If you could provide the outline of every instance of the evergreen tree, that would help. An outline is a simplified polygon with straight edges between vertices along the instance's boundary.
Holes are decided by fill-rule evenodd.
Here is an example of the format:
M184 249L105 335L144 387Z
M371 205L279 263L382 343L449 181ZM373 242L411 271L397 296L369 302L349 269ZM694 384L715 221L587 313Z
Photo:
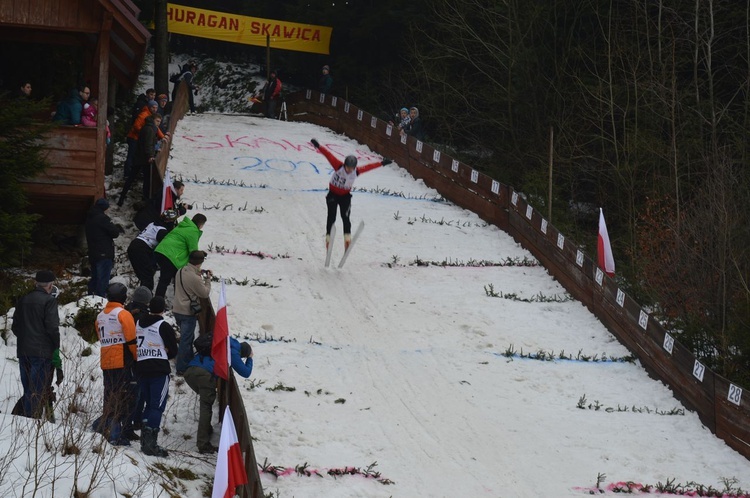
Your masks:
M21 185L21 179L33 177L42 172L49 164L45 161L42 136L51 128L49 124L40 122L35 116L44 115L45 110L49 107L49 102L34 102L29 100L14 98L6 94L0 94L0 266L16 265L21 262L24 254L31 247L31 232L38 215L26 213L28 201Z

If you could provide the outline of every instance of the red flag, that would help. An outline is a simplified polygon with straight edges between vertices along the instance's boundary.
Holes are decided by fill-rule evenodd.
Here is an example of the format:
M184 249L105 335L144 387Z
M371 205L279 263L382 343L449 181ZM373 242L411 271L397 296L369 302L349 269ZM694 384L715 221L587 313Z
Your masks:
M219 377L225 380L229 380L230 347L226 305L225 286L222 278L218 309L216 314L212 346L211 351L211 355L215 362L214 367L214 374Z
M225 412L222 423L222 431L219 445L215 475L212 493L212 498L231 498L235 496L236 492L236 487L248 483L248 479L235 427L229 406L227 406Z
M599 229L597 247L597 259L598 265L609 277L614 277L615 265L611 246L605 221L602 208L600 208Z
M160 213L164 213L166 210L174 208L173 191L173 187L170 173L168 167L165 172L163 183L163 188Z

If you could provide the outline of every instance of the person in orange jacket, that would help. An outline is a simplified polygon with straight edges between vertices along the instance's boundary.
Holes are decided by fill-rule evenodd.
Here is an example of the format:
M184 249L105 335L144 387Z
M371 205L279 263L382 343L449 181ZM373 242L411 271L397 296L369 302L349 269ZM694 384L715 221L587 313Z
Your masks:
M137 148L137 143L140 132L146 122L147 118L157 113L159 106L156 101L150 100L141 110L136 117L127 135L126 140L128 146L126 158L124 165L124 179L130 176L132 165L134 161ZM169 139L169 133L164 133L158 129L157 136L158 140Z
M96 323L100 346L101 357L100 361L103 377L103 414L94 424L94 430L106 436L112 445L129 445L129 439L139 439L130 425L135 408L137 392L137 382L132 372L136 358L136 328L133 315L123 307L127 297L127 286L116 281L107 288L107 304L97 317Z

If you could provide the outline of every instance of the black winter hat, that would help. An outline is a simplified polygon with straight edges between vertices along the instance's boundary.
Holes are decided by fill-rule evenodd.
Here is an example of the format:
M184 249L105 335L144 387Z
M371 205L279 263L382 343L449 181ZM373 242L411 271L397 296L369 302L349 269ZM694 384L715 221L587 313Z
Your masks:
M150 313L155 314L160 314L164 312L166 307L165 299L161 296L154 296L149 303L149 307Z
M54 282L56 280L55 276L53 272L48 270L43 270L38 272L37 273L35 279L36 282L40 284L46 284Z

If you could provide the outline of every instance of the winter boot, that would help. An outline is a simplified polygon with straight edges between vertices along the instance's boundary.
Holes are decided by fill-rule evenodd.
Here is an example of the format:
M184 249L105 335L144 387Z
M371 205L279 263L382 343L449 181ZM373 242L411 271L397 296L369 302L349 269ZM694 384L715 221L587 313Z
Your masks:
M345 251L348 250L349 247L351 243L351 234L349 233L345 233L344 235L344 239Z
M158 446L157 442L159 429L147 427L142 428L141 445L141 449L144 454L151 456L164 457L168 457L168 451L162 447Z

